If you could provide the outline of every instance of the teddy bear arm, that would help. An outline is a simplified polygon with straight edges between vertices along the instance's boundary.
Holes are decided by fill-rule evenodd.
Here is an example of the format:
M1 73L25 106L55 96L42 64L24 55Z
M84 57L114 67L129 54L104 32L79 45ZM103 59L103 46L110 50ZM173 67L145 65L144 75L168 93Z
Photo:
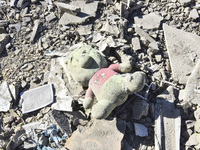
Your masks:
M83 103L83 107L87 109L91 107L93 105L94 99L94 94L91 88L89 87L87 91L86 90L86 95L84 100Z
M131 71L132 67L129 63L123 63L119 64L112 64L108 67L111 69L116 72L121 73L126 73Z

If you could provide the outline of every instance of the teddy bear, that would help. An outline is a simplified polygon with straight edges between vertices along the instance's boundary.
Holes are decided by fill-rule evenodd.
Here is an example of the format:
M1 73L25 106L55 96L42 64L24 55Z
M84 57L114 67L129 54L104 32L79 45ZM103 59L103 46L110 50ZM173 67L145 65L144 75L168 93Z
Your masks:
M67 61L65 62L66 64L65 66L69 73L68 78L70 78L69 75L71 76L74 81L78 83L84 87L87 87L90 79L96 72L102 68L108 67L107 66L107 62L105 58L96 50L89 45L82 43L81 46L80 46L74 50Z
M122 104L127 100L129 94L134 94L132 93L138 92L142 90L145 84L146 80L146 76L143 72L139 71L138 71L134 73L128 73L131 69L131 64L122 63L120 64L113 64L111 65L107 68L103 68L96 72L92 77L89 82L89 87L86 92L85 98L83 102L83 107L86 109L91 109L91 116L97 119L103 119L107 118L112 111L113 109ZM96 96L96 100L98 102L94 104L95 98ZM120 73L127 73L125 74L118 74Z

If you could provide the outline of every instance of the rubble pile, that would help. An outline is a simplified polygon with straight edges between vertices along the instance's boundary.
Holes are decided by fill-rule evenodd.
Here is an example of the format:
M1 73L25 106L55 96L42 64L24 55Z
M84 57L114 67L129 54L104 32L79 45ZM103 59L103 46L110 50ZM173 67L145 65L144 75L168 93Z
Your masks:
M200 1L186 0L135 0L119 1L106 0L102 1L88 0L73 0L69 1L59 0L0 0L0 149L13 150L17 149L58 150L68 149L72 150L85 149L127 150L138 149L144 150L163 149L200 149L200 135L199 70L200 56L199 52L200 28ZM108 64L129 63L133 69L129 72L141 71L146 74L147 78L145 85L142 91L129 95L125 103L115 108L107 119L96 119L91 116L89 111L83 108L83 103L87 89L74 81L66 68L66 59L71 59L70 55L84 44L89 45L101 54ZM81 70L79 74L85 74Z

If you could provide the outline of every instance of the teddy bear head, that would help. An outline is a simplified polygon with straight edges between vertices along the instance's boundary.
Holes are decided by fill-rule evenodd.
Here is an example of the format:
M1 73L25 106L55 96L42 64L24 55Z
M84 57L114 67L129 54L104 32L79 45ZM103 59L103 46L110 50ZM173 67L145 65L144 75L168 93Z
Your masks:
M81 46L74 50L70 56L67 62L67 67L72 77L75 81L80 83L85 87L87 86L90 79L94 74L97 71L102 68L107 67L107 62L105 58L96 50L89 45L83 44Z
M123 91L124 91L129 94L133 94L133 93L141 91L144 87L146 81L146 77L145 73L141 72L142 71L138 71L132 74L128 74L130 73L122 75L123 79L122 83L122 87Z

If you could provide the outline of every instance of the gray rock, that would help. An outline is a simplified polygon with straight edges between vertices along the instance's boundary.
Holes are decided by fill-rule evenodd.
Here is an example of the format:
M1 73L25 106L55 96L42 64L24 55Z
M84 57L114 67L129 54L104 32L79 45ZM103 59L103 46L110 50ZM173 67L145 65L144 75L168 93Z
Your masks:
M8 34L0 34L0 55L2 53L6 45L8 44L10 37Z
M190 11L189 18L195 19L199 18L199 15L197 9L193 9Z
M158 29L162 20L163 20L163 17L162 17L156 13L154 12L140 17L134 17L135 24L140 26L144 28L142 29Z
M24 88L27 86L27 82L23 80L21 82L21 87Z
M8 84L5 80L0 86L0 112L7 112L10 108L12 99L9 89Z
M8 21L6 20L0 20L0 27L7 27L8 25Z
M165 91L161 94L157 96L156 100L155 109L155 130L154 128L155 136L155 150L159 150L161 146L164 149L170 149L179 150L180 148L180 137L181 121L180 110L176 109L174 106L174 101L176 100L173 87L168 87L166 91Z
M74 5L70 5L62 2L56 2L55 5L56 3L57 7L66 12L71 14L76 15L79 13L80 13L81 9L81 8Z
M179 0L179 2L180 2L182 6L186 6L192 3L194 1L192 0Z
M67 139L65 147L71 150L76 150L80 149L80 144L82 148L82 149L93 150L91 149L100 150L105 150L103 149L110 150L121 150L121 141L124 135L126 127L126 123L124 121L114 118L116 119L110 120L92 120L88 125L83 127L76 130L69 139Z
M115 25L110 25L109 22L108 22L104 23L104 24L100 31L108 33L112 35L115 35L117 38L120 32L119 28Z
M54 99L53 89L52 84L48 84L37 88L29 90L24 92L21 97L23 99L22 106L22 113L28 113L44 107L52 103Z
M142 116L147 116L149 107L149 104L144 100L139 99L135 99L133 102L132 107L132 115L133 119L140 120Z
M148 131L146 127L142 124L136 123L134 123L135 131L136 136L144 137L148 136Z
M179 30L173 27L167 26L169 25L164 24L163 26L166 44L167 50L169 54L170 63L172 71L172 75L174 80L180 82L178 83L185 84L187 81L189 76L187 75L190 74L192 71L193 67L194 67L196 62L195 60L200 57L200 53L199 49L200 45L199 40L200 42L200 37L191 33L185 32L181 30Z
M35 149L37 145L35 142L35 141L28 139L25 141L24 140L23 148L26 149Z
M138 37L134 37L133 39L132 37L131 43L134 51L142 50L141 49L140 41Z
M52 104L51 108L55 110L64 111L72 111L72 105L71 107L73 98L69 96L68 95L68 100L66 96L65 99L66 100L58 100L56 103Z
M40 25L40 20L35 20L34 23L34 25L32 33L30 38L30 42L34 42L34 40L37 34L39 25Z

